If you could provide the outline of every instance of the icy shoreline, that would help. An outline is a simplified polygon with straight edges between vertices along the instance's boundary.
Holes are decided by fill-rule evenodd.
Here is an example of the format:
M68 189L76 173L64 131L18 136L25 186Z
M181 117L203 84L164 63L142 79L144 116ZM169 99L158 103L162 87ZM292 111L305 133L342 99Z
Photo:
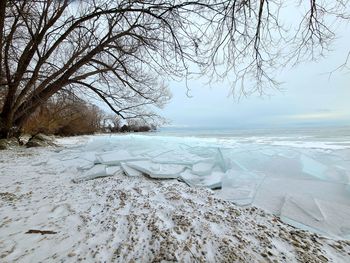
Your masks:
M331 237L343 239L350 239L350 201L350 149L345 146L341 149L327 144L316 142L321 148L275 145L275 141L271 142L257 138L250 138L250 143L242 143L233 138L220 137L216 138L186 137L132 135L109 135L92 136L82 145L62 151L57 157L66 165L70 163L79 163L77 176L72 180L76 183L104 176L112 176L116 173L123 173L129 176L146 176L156 179L176 179L185 183L190 186L198 186L213 189L219 189L216 194L221 198L241 206L253 205L278 216L288 223L298 227Z
M79 173L78 168L82 163L72 161L66 162L57 160L63 155L55 148L19 149L2 151L0 159L1 180L0 189L0 257L2 262L13 262L44 261L55 262L63 260L70 262L81 260L85 262L105 261L110 262L159 262L163 260L183 262L254 262L258 261L297 262L320 262L328 260L332 262L347 262L350 256L350 241L328 239L284 224L276 217L256 208L241 208L219 198L212 190L189 186L174 180L161 181L143 177L129 177L119 173L114 176L76 183L71 182ZM68 149L86 141L85 136L61 140ZM25 234L29 229L50 230L58 233L49 235ZM67 160L72 157L67 154Z

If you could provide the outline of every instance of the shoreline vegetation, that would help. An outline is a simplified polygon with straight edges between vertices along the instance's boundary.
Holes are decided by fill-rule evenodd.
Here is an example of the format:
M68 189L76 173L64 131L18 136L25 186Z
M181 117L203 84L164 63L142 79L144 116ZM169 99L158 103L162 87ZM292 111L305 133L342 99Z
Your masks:
M121 120L118 116L107 114L95 105L74 97L64 97L60 96L52 99L40 106L38 110L31 116L20 131L14 132L10 138L0 138L0 150L21 146L33 147L53 145L53 141L55 137L65 137L85 135L91 135L99 133L108 134L139 132L152 132L157 130L157 126L138 119Z
M1 180L0 195L0 257L3 262L54 261L81 262L247 262L346 262L350 256L350 242L345 240L335 240L292 227L284 223L277 217L255 207L242 208L217 197L212 190L198 187L190 187L175 180L157 180L145 177L130 177L118 172L112 176L75 183L71 181L77 176L79 163L75 160L77 147L84 145L91 136L76 136L78 137L56 138L53 142L57 147L19 148L5 150L0 157Z

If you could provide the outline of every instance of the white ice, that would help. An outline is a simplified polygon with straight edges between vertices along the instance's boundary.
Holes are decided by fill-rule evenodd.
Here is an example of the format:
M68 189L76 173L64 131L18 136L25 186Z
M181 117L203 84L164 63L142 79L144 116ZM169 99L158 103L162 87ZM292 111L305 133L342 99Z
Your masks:
M133 168L132 168L126 164L125 163L121 163L122 170L123 170L126 175L133 177L137 176L141 176L142 174L143 173L139 171Z
M136 135L124 135L122 136L100 136L89 141L80 151L76 148L72 149L71 158L67 157L62 152L62 160L66 162L80 162L78 168L82 174L76 181L88 180L103 176L109 176L122 172L129 176L139 176L146 175L151 178L164 179L177 179L192 187L204 187L217 190L217 196L242 206L253 205L264 209L280 217L291 224L325 234L350 239L350 148L326 147L323 143L319 149L314 142L312 148L304 147L295 147L290 143L280 144L261 139L252 140L241 143L227 139L199 138L189 138Z

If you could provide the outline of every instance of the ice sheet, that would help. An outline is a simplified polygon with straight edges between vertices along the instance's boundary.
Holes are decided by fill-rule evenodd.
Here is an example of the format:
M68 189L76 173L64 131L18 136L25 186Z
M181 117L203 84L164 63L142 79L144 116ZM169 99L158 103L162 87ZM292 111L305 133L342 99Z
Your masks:
M301 222L315 231L324 234L345 238L350 238L350 206L339 203L335 203L315 198L309 195L293 195L287 197L281 210L281 219L287 222Z
M202 179L198 185L201 186L209 188L215 190L213 189L218 189L222 188L222 178L224 175L224 173L220 172L214 172L209 175L211 176L207 176Z
M106 165L103 165L99 164L86 171L79 177L73 180L74 182L78 182L90 180L97 178L102 177L108 176L106 170Z
M211 174L213 169L215 165L215 163L210 160L206 162L201 162L197 163L192 166L192 171L194 174L201 175L207 175Z
M118 165L122 162L132 161L145 159L144 157L138 156L134 156L130 154L127 150L119 150L115 151L112 151L100 154L96 156L98 161L102 164L109 165Z
M303 166L303 172L304 172L320 179L325 179L325 178L324 174L327 169L327 166L305 155L300 156L300 160Z
M127 165L132 168L142 172L148 175L153 178L172 179L178 178L180 174L186 167L183 165L173 164L169 164L157 163L150 161L136 161L132 162L128 162Z
M109 166L107 167L106 168L106 174L111 176L117 174L121 173L123 171L121 167L122 166Z
M95 140L90 141L78 155L76 149L61 160L68 162L82 162L78 168L82 173L81 179L85 180L103 176L112 175L122 171L128 176L138 176L145 175L159 179L177 179L192 187L196 186L215 189L218 196L242 206L253 205L264 209L299 227L339 237L350 237L350 150L344 148L319 148L295 147L288 144L281 146L262 139L241 140L242 144L228 139L188 138L135 135L99 137Z
M244 172L232 170L228 170L224 175L222 179L222 189L219 195L223 198L230 201L243 206L251 204L254 200L255 195L260 185L264 178L263 176L250 172Z
M141 176L142 174L143 173L139 171L133 168L132 168L126 164L125 163L121 163L122 170L123 170L126 175L133 177L137 176Z

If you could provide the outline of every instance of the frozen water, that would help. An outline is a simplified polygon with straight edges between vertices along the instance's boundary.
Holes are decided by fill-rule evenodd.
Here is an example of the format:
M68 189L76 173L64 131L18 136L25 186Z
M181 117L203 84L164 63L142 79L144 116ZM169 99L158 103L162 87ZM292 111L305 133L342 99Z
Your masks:
M122 170L123 170L126 175L133 177L137 176L141 176L142 174L143 173L139 171L133 168L132 168L126 164L125 163L121 163Z
M222 179L222 189L219 195L225 199L232 201L237 204L242 205L247 205L252 204L257 190L261 183L264 178L263 176L249 172L244 172L232 170L228 170L225 174Z
M138 160L146 159L144 157L138 156L132 156L128 151L124 150L117 150L119 151L114 151L108 152L101 154L97 155L97 158L98 162L103 164L110 165L118 165L122 162Z
M87 180L123 172L128 176L137 176L146 175L153 178L162 179L178 179L190 186L205 187L216 190L218 196L242 206L253 205L264 209L279 216L284 220L291 224L325 234L345 238L350 238L350 146L323 144L318 149L316 142L311 143L312 148L298 142L288 142L286 138L277 142L257 138L234 140L227 138L185 138L166 136L125 135L121 136L101 136L89 141L80 151L76 147L66 158L62 152L62 159L66 162L80 162L79 169L82 174L78 181Z
M224 174L225 173L219 172L212 172L210 175L203 178L198 185L212 189L218 189L222 187L222 178Z
M285 201L281 210L281 218L289 223L298 222L308 226L311 230L332 236L339 236L343 238L350 238L350 230L349 226L350 212L350 206L339 203L330 202L325 200L314 198L312 196L302 195L297 196L288 196Z
M215 163L210 160L207 162L201 162L197 163L192 166L192 171L194 174L201 175L207 175L211 174L212 171L215 165Z
M300 156L300 160L303 166L303 172L307 173L320 179L325 179L324 176L325 171L327 170L327 166L317 161L312 159L305 155Z
M103 165L99 164L97 165L96 165L89 170L84 172L80 177L74 180L74 182L78 182L82 181L91 180L96 178L108 176L106 170L106 165Z
M286 195L284 203L281 210L281 216L285 216L291 218L301 217L297 221L302 221L308 225L312 225L313 222L318 221L318 222L325 221L326 218L320 207L318 200L314 198L310 195Z
M107 167L106 168L106 174L110 176L111 176L121 173L123 171L121 167L122 166L109 166Z
M169 164L157 163L150 161L136 161L132 162L128 162L127 165L132 168L141 172L148 175L153 178L171 179L175 179L178 178L180 174L185 168L185 166L181 165L173 164Z

